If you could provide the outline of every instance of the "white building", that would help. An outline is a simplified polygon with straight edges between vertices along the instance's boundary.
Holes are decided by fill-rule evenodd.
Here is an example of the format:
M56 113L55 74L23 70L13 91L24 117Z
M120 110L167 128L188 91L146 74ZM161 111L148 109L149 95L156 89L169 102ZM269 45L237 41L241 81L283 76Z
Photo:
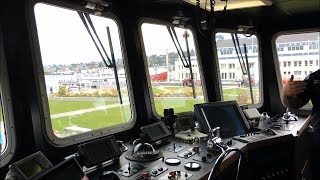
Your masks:
M283 79L287 79L293 74L295 75L295 79L304 79L309 74L319 69L320 66L319 61L319 33L306 33L304 34L299 34L287 36L281 36L277 39L276 44L278 55L280 71ZM220 76L222 83L242 81L243 75L238 58L231 38L226 40L217 40L217 51L219 60ZM259 68L260 64L258 57L258 47L256 38L253 35L252 37L239 39L241 44L246 44L247 48L247 53L251 75L255 83L259 83L260 73ZM180 59L175 60L175 81L181 81L186 78L190 78L190 74L189 69L184 67ZM191 63L193 68L194 80L200 80L200 76L199 72L198 63L195 59L197 57L193 56L191 58ZM245 61L244 52L243 54L243 60ZM240 47L243 53L243 46Z

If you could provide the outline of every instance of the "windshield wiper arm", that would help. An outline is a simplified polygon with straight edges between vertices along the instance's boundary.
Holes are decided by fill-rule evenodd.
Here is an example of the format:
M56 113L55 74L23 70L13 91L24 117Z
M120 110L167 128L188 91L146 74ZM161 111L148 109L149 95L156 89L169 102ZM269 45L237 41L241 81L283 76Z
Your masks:
M78 12L78 14L83 23L83 24L87 30L87 31L91 38L102 59L107 67L110 68L112 68L113 64L112 64L111 60L107 54L103 45L101 42L99 37L96 32L93 24L89 15L81 12ZM90 30L91 27L92 30L93 32L100 45L102 50L101 52L101 50L100 49ZM105 58L102 53L102 51L103 51L104 55L107 57L108 63L107 62ZM90 28L89 29L89 24L90 26ZM88 20L88 24L87 22Z
M189 34L188 36L187 31L185 31L184 38L185 38L187 51L188 59L186 58L184 53L182 49L175 31L174 27L171 27L167 26L167 29L173 42L178 53L181 61L182 63L185 68L189 68L190 77L191 81L192 90L193 94L193 98L196 98L195 87L194 83L194 79L192 69L190 53L188 41ZM179 49L178 47L179 45Z
M235 34L231 33L232 40L234 45L235 49L238 59L242 72L242 74L247 74L244 60L242 54L240 46L239 41L237 34ZM241 56L241 60L239 54L239 52Z
M123 103L122 98L120 86L119 79L118 75L117 68L114 55L113 47L110 31L109 26L106 27L108 38L109 44L111 56L113 67L115 78L117 88L120 104L122 104Z
M183 35L185 39L187 51L187 55L189 64L189 69L191 81L192 86L193 98L196 98L195 87L193 73L192 69L191 60L189 46L188 40L189 34L188 35L187 31L185 31L184 35Z
M112 41L110 33L110 30L108 26L106 27L107 31L109 46L111 54L111 60L107 53L96 31L89 14L80 12L78 12L78 14L83 23L83 24L87 30L87 31L90 36L104 63L107 68L113 68L117 89L119 100L121 105L123 103L122 98L119 80L116 63L115 60L113 48ZM102 50L102 51L100 49L90 30L91 29L94 34L96 39L97 39ZM104 54L107 58L107 62L102 53L102 52L104 53Z
M253 92L252 88L252 84L250 71L249 60L248 62L247 51L246 44L244 44L244 50L246 63L248 78L249 82L250 94L252 104L254 104Z
M171 27L167 26L167 29L173 42L179 56L182 63L185 68L188 68L189 64L188 65L188 61L187 61L182 49L177 37L176 33L174 29L174 27ZM178 47L179 45L179 49Z

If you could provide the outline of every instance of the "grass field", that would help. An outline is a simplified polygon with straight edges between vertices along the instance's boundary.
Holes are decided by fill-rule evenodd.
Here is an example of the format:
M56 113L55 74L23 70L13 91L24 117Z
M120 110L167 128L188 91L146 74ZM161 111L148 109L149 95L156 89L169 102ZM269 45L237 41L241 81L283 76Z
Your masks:
M224 101L236 100L240 104L251 104L250 91L250 89L248 88L225 88L224 90L223 88L223 93ZM255 88L253 88L253 92L254 98L255 103L259 102L259 89Z
M97 111L89 113L85 113L80 115L72 116L68 116L60 118L54 119L52 120L52 124L54 131L58 131L58 132L62 133L64 127L73 126L75 125L81 127L92 129L97 129L117 124L124 123L131 119L131 112L129 107L131 107L128 105L124 105L126 106L113 108Z
M77 126L92 129L97 129L106 127L111 126L117 124L128 122L131 118L131 111L129 105L125 105L121 107L115 107L102 110L99 110L92 112L74 115L57 118L52 119L52 125L55 132L62 134L64 127L73 126ZM82 109L86 109L96 107L113 104L117 104L117 101L94 101L54 100L49 100L50 111L51 115L59 113L63 113ZM156 110L161 116L163 113L163 109L168 108L174 108L175 113L193 111L193 104L203 103L205 99L186 99L176 98L172 99L166 98L159 98L155 97L155 104ZM245 99L250 98L249 94L249 89L237 88L228 88L223 90L225 100L242 100L238 98L244 96ZM172 91L181 91L182 87L162 87L158 88L153 88L153 92L162 93L169 90ZM255 89L253 94L259 94L257 89ZM198 91L202 89L197 88Z
M73 111L81 109L85 109L94 107L106 105L116 103L116 101L74 101L68 100L70 101L56 100L51 100L49 101L50 113L51 115L54 114L66 112Z

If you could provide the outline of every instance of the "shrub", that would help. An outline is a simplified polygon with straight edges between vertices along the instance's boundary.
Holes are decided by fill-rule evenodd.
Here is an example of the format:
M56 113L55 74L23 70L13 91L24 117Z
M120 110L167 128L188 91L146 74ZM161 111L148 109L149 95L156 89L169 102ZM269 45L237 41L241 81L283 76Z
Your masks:
M64 86L60 86L58 90L58 96L59 96L63 97L67 95L67 88L64 84Z

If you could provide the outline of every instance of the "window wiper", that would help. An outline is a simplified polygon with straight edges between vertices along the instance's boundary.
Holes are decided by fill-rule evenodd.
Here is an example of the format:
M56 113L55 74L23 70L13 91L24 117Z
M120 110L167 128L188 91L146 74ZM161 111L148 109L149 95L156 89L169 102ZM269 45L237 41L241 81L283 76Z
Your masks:
M254 104L253 92L252 88L252 84L250 70L247 54L247 51L246 44L244 44L244 47L245 61L244 61L240 45L238 35L233 33L231 33L231 35L236 52L239 62L242 71L242 75L247 75L248 77L248 82L250 90L250 95L252 104ZM240 53L240 57L239 55ZM241 60L240 58L241 56Z
M78 14L84 25L94 44L102 59L104 63L107 68L113 68L117 89L119 100L121 105L123 103L122 98L120 86L117 69L116 65L115 60L112 42L111 37L110 30L108 26L106 27L108 38L109 45L111 54L111 59L108 55L96 31L89 14L80 12L78 12ZM98 44L96 41L97 38ZM105 58L106 56L107 60ZM90 30L91 27L91 32ZM99 47L98 45L99 42ZM93 35L92 33L93 31ZM94 37L95 35L95 39Z
M237 34L235 34L231 33L232 40L234 45L235 49L238 59L242 72L243 75L247 74L246 69L245 63L243 58L240 46L239 41ZM241 60L240 58L241 55ZM240 57L239 55L240 53Z
M105 49L98 35L97 34L94 26L89 15L89 14L84 13L80 12L78 12L78 14L83 23L83 24L87 30L87 31L91 38L103 61L108 68L112 68L113 65L110 58L105 50ZM90 30L90 27L96 38L98 40L100 47L99 47ZM106 56L107 60L106 62L106 60L104 56ZM103 52L104 54L101 53Z
M116 85L120 103L121 104L123 103L122 98L120 86L118 74L117 68L115 60L113 46L111 36L110 30L109 26L106 27L108 38L109 44L111 56L113 67L115 78Z
M248 78L249 82L250 94L252 104L254 104L253 92L252 87L252 83L251 79L250 68L248 59L247 54L247 48L245 43L244 46L244 51L246 63Z
M190 53L188 40L189 36L187 32L188 31L185 31L184 36L186 44L187 58L186 57L182 49L175 31L174 27L167 26L167 29L173 42L182 63L185 68L189 68L190 77L191 81L193 96L193 98L196 98L195 88L194 81L193 73L192 69Z

